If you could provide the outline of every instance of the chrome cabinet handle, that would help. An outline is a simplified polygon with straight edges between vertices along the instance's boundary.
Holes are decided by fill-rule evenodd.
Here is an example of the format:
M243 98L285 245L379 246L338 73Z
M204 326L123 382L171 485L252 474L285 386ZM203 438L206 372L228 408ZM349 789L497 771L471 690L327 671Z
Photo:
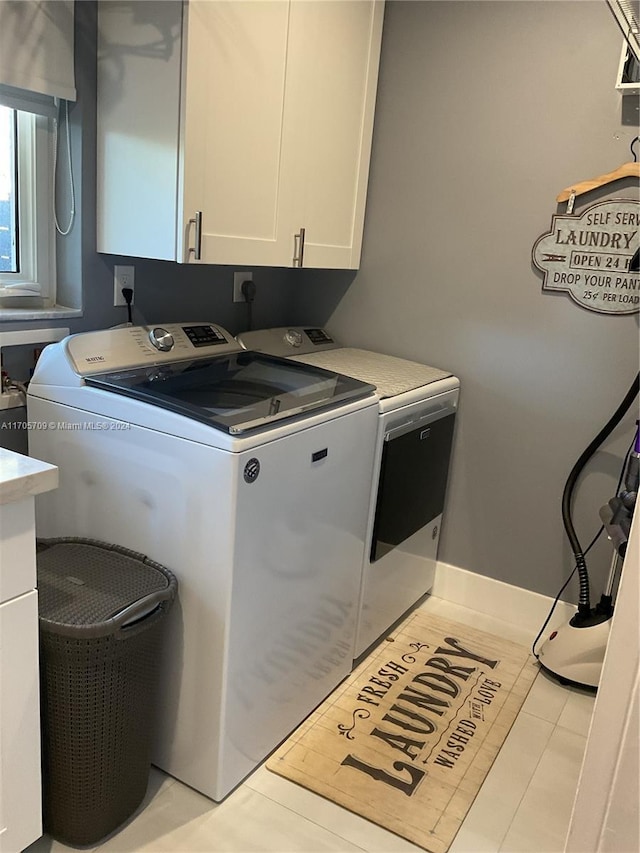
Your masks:
M202 211L196 211L195 217L188 220L189 225L194 224L195 226L195 248L189 247L189 255L193 254L195 260L201 260L202 236Z
M305 228L300 228L300 232L294 235L294 254L292 263L293 267L299 268L303 266L304 245L305 239Z

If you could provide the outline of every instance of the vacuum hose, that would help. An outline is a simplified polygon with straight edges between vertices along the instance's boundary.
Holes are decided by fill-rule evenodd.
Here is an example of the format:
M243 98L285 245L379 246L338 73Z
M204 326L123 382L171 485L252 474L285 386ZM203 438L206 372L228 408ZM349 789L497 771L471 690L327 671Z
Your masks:
M586 463L618 424L629 409L640 388L640 372L634 380L629 390L620 405L606 425L598 434L580 456L570 473L565 485L562 500L562 516L565 529L574 555L579 577L579 593L578 618L587 618L591 613L589 581L585 558L571 519L571 501L575 485L580 474Z

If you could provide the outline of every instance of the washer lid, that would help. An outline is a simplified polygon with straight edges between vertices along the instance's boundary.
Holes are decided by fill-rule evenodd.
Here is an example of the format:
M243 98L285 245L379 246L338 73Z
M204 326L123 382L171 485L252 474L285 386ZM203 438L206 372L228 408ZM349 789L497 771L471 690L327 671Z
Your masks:
M368 396L375 390L373 386L362 381L314 366L253 352L242 351L217 357L197 359L86 376L86 384L136 399L186 416L232 434L239 434L305 413L315 412Z
M289 361L298 361L336 371L372 384L376 387L377 396L382 399L395 396L452 376L450 372L407 360L365 350L347 347L332 350L292 357Z

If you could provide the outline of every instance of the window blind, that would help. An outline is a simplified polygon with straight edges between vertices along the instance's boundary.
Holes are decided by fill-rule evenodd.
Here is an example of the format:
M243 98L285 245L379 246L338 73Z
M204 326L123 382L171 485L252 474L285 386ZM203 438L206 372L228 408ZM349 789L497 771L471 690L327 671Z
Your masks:
M0 104L33 113L55 116L55 98L76 101L74 66L74 0L0 0Z
M640 2L637 0L607 0L608 5L618 24L629 47L635 58L636 62L640 62Z

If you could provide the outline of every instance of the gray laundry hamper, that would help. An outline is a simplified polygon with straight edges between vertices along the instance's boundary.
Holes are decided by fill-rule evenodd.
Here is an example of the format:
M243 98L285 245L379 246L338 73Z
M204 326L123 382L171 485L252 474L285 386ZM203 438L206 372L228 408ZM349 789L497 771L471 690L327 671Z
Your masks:
M76 846L93 845L124 823L142 802L148 785L163 624L177 592L177 579L168 569L133 551L93 540L69 538L37 541L40 640L43 814L44 830L59 841Z

